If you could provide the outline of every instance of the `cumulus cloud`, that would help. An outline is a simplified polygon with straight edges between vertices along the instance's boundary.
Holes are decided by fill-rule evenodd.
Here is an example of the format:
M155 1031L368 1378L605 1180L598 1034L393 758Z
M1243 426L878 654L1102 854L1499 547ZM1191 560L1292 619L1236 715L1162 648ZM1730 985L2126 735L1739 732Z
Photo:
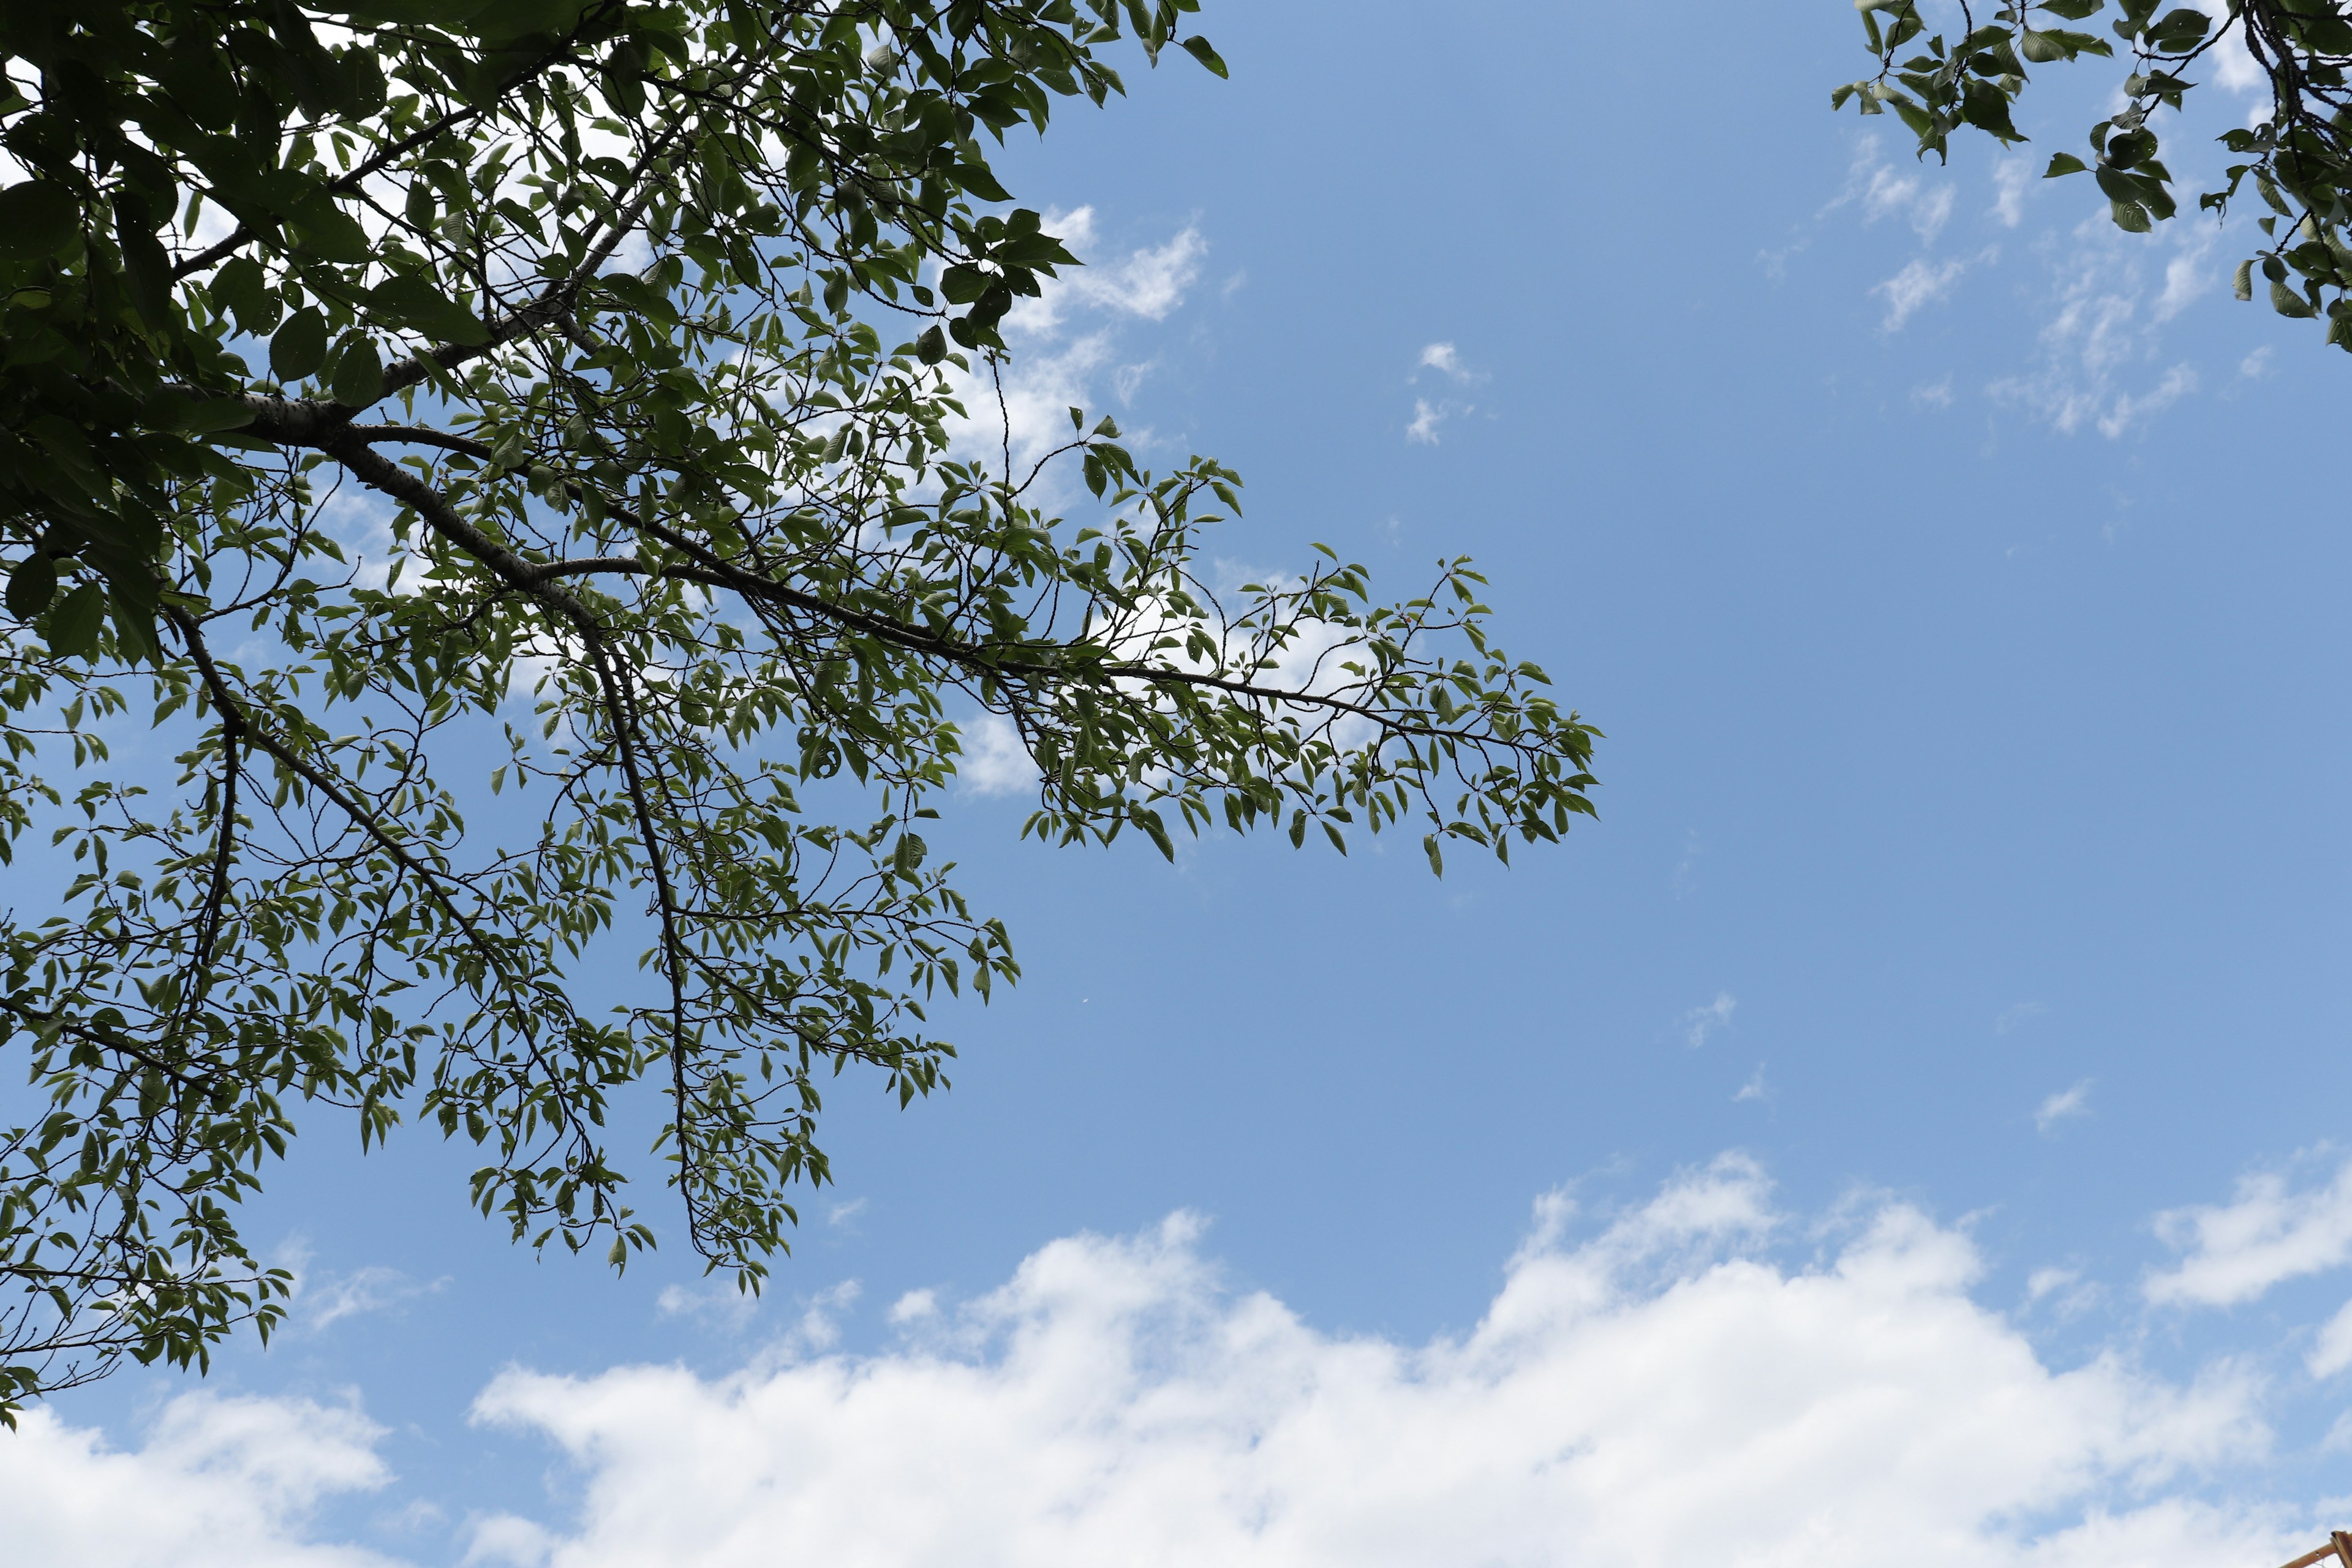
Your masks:
M1896 1561L1948 1568L2201 1568L2284 1561L2315 1522L2299 1510L2231 1500L2210 1479L2267 1444L2252 1380L2227 1367L2176 1384L2114 1354L2054 1368L2004 1316L1972 1300L1983 1264L1968 1237L1891 1199L1843 1205L1827 1229L1781 1215L1756 1163L1729 1154L1613 1217L1550 1194L1479 1321L1421 1343L1318 1331L1267 1294L1234 1289L1203 1252L1202 1222L1181 1214L1140 1236L1057 1240L1028 1258L1003 1289L958 1305L916 1291L890 1309L898 1348L847 1355L824 1332L800 1331L731 1376L637 1365L572 1378L511 1370L479 1395L476 1420L556 1447L576 1472L576 1510L471 1520L466 1561L540 1568L722 1568L790 1561L880 1568L1234 1564L1240 1568L1422 1568L1430 1563L1648 1568L1696 1560L1858 1568ZM173 1403L142 1450L121 1454L38 1412L0 1454L0 1508L30 1562L360 1566L380 1559L306 1541L305 1511L319 1497L382 1484L373 1430L356 1413L300 1403L195 1397ZM847 1310L845 1290L811 1310Z
M1412 419L1406 427L1406 438L1410 443L1435 445L1440 441L1440 429L1446 420L1475 412L1475 404L1416 396ZM1423 371L1434 372L1458 385L1474 384L1486 380L1486 374L1473 369L1464 361L1454 342L1436 341L1423 347L1409 383L1418 383Z
M961 752L957 763L957 776L963 789L980 795L1001 795L1020 793L1034 785L1038 776L1036 766L1011 720L1002 715L985 712L958 725Z
M304 1539L313 1507L330 1496L374 1489L391 1478L373 1447L383 1432L353 1409L294 1399L226 1398L199 1393L166 1404L141 1448L116 1451L93 1430L68 1426L48 1408L26 1412L16 1434L0 1433L0 1514L12 1563L99 1568L378 1568L389 1560L353 1547L314 1543Z
M2087 1101L2093 1080L2085 1078L2066 1089L2051 1094L2036 1109L2033 1119L2038 1131L2047 1135L2054 1125L2063 1120L2088 1115Z
M804 1561L870 1564L1659 1564L1706 1558L1832 1568L1900 1561L2044 1568L2276 1561L2294 1539L2252 1512L2156 1496L2147 1489L2260 1447L2248 1386L2225 1377L2174 1387L2111 1359L2053 1372L2007 1322L1968 1299L1980 1263L1967 1238L1898 1204L1878 1206L1831 1259L1791 1271L1761 1256L1777 1219L1756 1166L1735 1157L1686 1177L1580 1244L1563 1238L1570 1205L1553 1198L1481 1323L1420 1346L1319 1333L1268 1296L1229 1292L1200 1251L1200 1223L1181 1215L1140 1237L1065 1239L1030 1258L1009 1285L940 1320L900 1352L870 1358L833 1357L708 1380L675 1367L631 1367L584 1379L509 1373L481 1395L479 1420L543 1435L581 1470L584 1502L572 1522L494 1520L475 1541L481 1560L581 1568L657 1561L697 1568L772 1563L781 1542Z
M2326 1186L2293 1192L2280 1172L2253 1173L2239 1180L2233 1203L2172 1209L2157 1215L2156 1228L2159 1237L2188 1254L2175 1268L2152 1275L2144 1285L2147 1299L2161 1303L2227 1306L2254 1300L2286 1279L2333 1269L2352 1261L2352 1161L2347 1161Z
M1421 368L1433 370L1458 383L1466 384L1484 379L1483 374L1472 371L1463 361L1455 345L1451 341L1428 343L1422 351L1418 363Z

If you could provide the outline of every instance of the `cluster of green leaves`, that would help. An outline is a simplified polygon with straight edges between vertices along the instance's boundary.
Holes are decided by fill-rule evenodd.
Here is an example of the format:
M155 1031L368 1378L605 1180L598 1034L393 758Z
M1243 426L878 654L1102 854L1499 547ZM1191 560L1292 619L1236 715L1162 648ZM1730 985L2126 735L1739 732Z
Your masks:
M652 1242L606 1131L637 1085L659 1095L657 1152L698 1254L754 1289L794 1224L791 1188L828 1174L814 1132L825 1079L861 1064L904 1104L948 1081L926 1006L1018 975L1006 931L971 910L921 835L957 773L960 711L1009 720L1040 769L1033 833L1060 843L1282 823L1294 842L1419 821L1427 850L1556 838L1587 805L1592 731L1487 640L1475 573L1452 561L1424 597L1388 605L1341 560L1220 599L1194 568L1201 530L1238 509L1238 478L1208 458L1154 474L1085 412L1042 461L949 446L1003 361L1003 318L1076 259L991 173L988 146L1070 99L1123 91L1106 52L1124 41L1224 67L1181 23L1197 0L163 0L103 8L21 0L0 12L0 142L17 167L0 191L0 557L10 575L0 643L0 855L67 882L61 905L0 913L0 1053L21 1054L36 1100L0 1142L1 1412L132 1357L198 1365L237 1324L278 1322L291 1282L255 1262L234 1221L308 1104L348 1110L366 1144L416 1119L483 1149L472 1195L521 1241L601 1249L617 1268ZM642 950L643 993L593 1016L577 992L615 942ZM177 765L121 775L107 744L139 712ZM350 561L330 518L364 491L390 550Z
M2223 187L2200 195L2200 209L2222 216L2249 178L2269 211L2257 220L2267 243L2236 269L2236 297L2251 300L2256 269L2263 275L2272 306L2285 317L2325 320L2326 342L2352 352L2352 6L2344 0L2231 0L2220 25L2195 6L2161 9L2163 0L2118 0L2111 31L2130 51L2131 68L2120 85L2126 107L2090 128L2090 161L2066 152L2053 154L2046 177L2091 172L2119 228L2143 234L2179 210L2153 120L2158 109L2182 110L2197 63L2231 37L2239 39L2272 85L2273 112L2258 125L2229 129L2219 139L2231 157ZM2047 0L2002 5L1981 26L1964 2L1961 36L1949 48L1939 35L1898 65L1897 57L1927 30L1914 0L1856 0L1877 72L1833 90L1833 108L1853 100L1864 115L1893 110L1917 136L1919 154L1947 155L1948 136L1965 124L2009 143L2025 141L2011 121L2011 107L2026 88L2027 65L2116 55L2106 38L2047 23L2084 20L2105 9L2106 0Z

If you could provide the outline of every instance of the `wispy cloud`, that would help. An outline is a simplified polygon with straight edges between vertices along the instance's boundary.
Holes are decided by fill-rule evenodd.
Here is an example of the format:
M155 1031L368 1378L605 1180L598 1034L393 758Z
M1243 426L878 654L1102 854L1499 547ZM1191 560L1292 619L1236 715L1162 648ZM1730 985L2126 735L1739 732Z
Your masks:
M2331 1377L2352 1366L2352 1302L2347 1302L2319 1331L2306 1360L2307 1370L2315 1377Z
M2335 1269L2352 1260L2352 1161L2346 1161L2327 1185L2294 1192L2280 1172L2263 1172L2240 1178L2233 1203L2172 1209L2157 1215L2156 1231L2163 1240L2188 1254L2176 1268L2152 1275L2144 1285L2147 1299L2161 1303L2227 1306L2255 1300L2285 1279Z
M2051 1094L2041 1102L2034 1113L2033 1119L2037 1131L2047 1136L2054 1125L2063 1121L2089 1114L2087 1101L2094 1079L2085 1078L2065 1089Z
M1897 165L1887 159L1880 137L1867 132L1859 140L1844 188L1822 209L1821 216L1847 205L1859 205L1866 225L1891 218L1907 222L1923 244L1935 240L1948 220L1956 199L1951 183L1916 168Z
M2168 225L2154 240L2120 234L2101 216L2082 222L2051 252L2053 311L2039 334L2036 365L2025 374L1997 379L1988 390L1996 400L2032 412L2064 434L2087 426L2112 439L2141 427L2199 388L2200 377L2185 360L2161 364L2166 326L2181 312L2219 288L2220 278L2210 257L2220 233L2209 226ZM2161 282L2152 288L2147 273L2160 258Z
M1686 896L1696 887L1696 868L1702 856L1702 845L1695 828L1686 831L1684 849L1672 875L1671 885L1675 895L1678 900Z
M382 1266L367 1266L344 1273L312 1274L298 1271L297 1322L310 1332L317 1333L345 1319L398 1308L417 1298L440 1291L448 1283L446 1277L430 1281L419 1281L401 1269Z
M1993 1021L1996 1035L2005 1036L2021 1026L2031 1018L2043 1015L2047 1010L2043 1004L2032 1000L2015 1004L2002 1011Z
M1728 1027L1737 1005L1737 998L1727 992L1720 992L1710 1004L1689 1010L1681 1020L1688 1046L1694 1048L1703 1046L1712 1035Z
M2022 220L2025 194L2036 181L2031 159L2024 155L2001 158L1992 168L1996 193L1994 204L1989 214L2006 227L2016 228Z
M1967 263L1955 259L1937 264L1916 258L1895 275L1873 288L1873 294L1886 300L1887 308L1881 330L1889 333L1899 331L1916 310L1948 295L1952 288L1967 269Z

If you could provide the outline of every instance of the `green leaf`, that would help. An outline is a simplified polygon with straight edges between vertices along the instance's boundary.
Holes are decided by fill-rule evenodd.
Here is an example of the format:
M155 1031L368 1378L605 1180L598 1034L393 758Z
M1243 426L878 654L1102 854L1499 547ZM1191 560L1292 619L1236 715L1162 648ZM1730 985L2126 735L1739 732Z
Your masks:
M2060 153L2053 155L2043 177L2053 178L2071 174L2084 172L2087 166L2084 161L2069 153Z
M354 264L368 260L374 249L363 227L322 191L302 203L291 216L289 222L309 257L333 262Z
M1220 79L1229 78L1229 72L1225 64L1203 37L1194 36L1180 40L1180 45L1206 68Z
M362 26L375 25L457 26L486 8L491 0L325 0L310 5L309 9L331 15L340 15Z
M2241 301L2251 301L2252 295L2252 280L2254 263L2252 258L2240 262L2234 275L2233 283L2234 297Z
M36 179L0 189L0 258L27 260L48 257L79 236L81 213L79 202L61 184Z
M249 257L239 257L225 264L210 279L206 290L215 308L234 313L238 329L246 333L257 333L276 321L276 301L267 292L267 279L258 263Z
M947 268L940 279L940 293L950 304L966 304L980 298L987 289L992 280L987 274L973 267L960 264Z
M68 658L86 658L94 653L106 606L106 593L98 583L85 582L68 594L49 613L40 630L52 653Z
M330 375L330 389L338 403L362 408L382 398L383 392L382 362L373 340L363 332L355 331L346 334L338 350Z
M398 275L367 292L366 301L372 312L384 323L422 332L440 341L475 347L490 342L489 330L474 312L451 299L422 276Z
M935 323L922 332L915 342L915 349L919 358L926 364L936 364L943 360L947 353L947 340L941 328Z
M1009 192L999 184L992 173L985 164L975 162L968 162L955 166L951 176L961 188L984 201L994 203L1007 202L1013 199Z
M316 374L324 365L327 348L327 327L323 316L314 308L304 308L287 319L271 339L269 357L273 374L279 383L290 384Z
M55 561L46 552L37 552L18 563L10 574L5 601L9 613L21 622L30 622L47 608L58 588L58 576Z
M2283 281L2272 280L2269 285L2269 296L2274 310L2284 316L2298 319L2309 319L2318 314L2305 299Z
M172 306L171 262L142 210L143 204L119 195L114 203L118 247L123 258L126 279L133 305L151 329L159 332L169 331L176 317Z

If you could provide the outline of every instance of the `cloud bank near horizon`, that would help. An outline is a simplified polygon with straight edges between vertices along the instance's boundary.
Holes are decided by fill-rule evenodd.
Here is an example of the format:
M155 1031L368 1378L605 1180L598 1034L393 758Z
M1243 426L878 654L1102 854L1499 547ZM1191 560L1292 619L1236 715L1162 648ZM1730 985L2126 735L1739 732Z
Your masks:
M1002 1289L957 1307L920 1291L888 1312L906 1338L882 1354L819 1353L824 1337L801 1333L726 1378L638 1365L573 1379L512 1371L478 1396L476 1422L551 1445L576 1473L581 1506L569 1520L503 1514L469 1521L453 1549L468 1563L604 1568L654 1562L695 1568L800 1561L854 1565L1243 1564L1249 1568L1465 1564L1663 1566L1686 1560L1859 1568L1896 1561L1938 1568L2208 1568L2281 1562L2318 1525L2292 1500L2218 1496L2213 1477L2269 1452L2259 1380L2229 1361L2179 1384L2109 1352L2072 1369L2048 1366L2011 1320L1971 1299L1983 1265L1968 1237L1891 1199L1851 1205L1820 1226L1778 1213L1761 1169L1729 1154L1578 1240L1573 1201L1552 1194L1476 1328L1417 1345L1321 1332L1268 1295L1230 1289L1187 1214L1132 1237L1066 1237L1036 1251ZM383 1485L377 1432L355 1409L196 1394L176 1400L136 1453L36 1411L0 1465L0 1510L33 1562L376 1565L387 1559L311 1538L310 1518L321 1499Z

